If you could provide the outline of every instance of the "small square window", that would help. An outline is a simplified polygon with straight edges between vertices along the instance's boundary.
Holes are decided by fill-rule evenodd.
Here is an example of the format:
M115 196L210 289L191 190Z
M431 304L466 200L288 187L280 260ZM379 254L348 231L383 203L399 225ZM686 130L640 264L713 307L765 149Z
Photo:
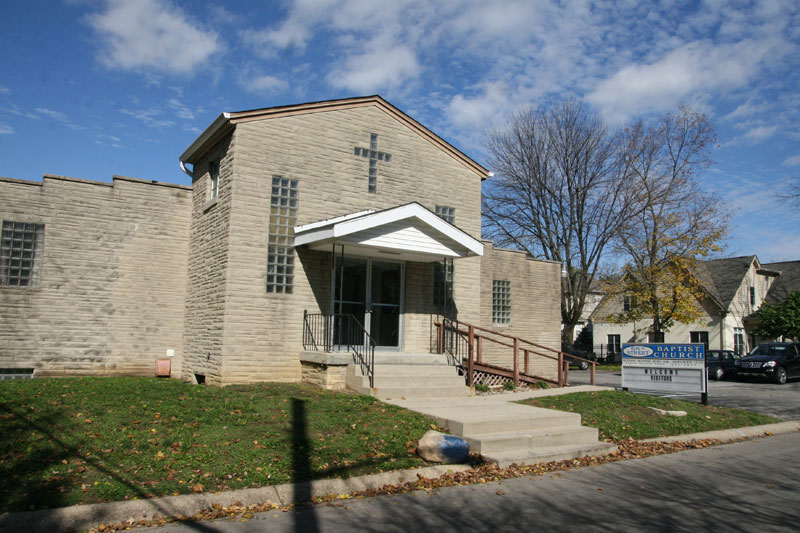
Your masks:
M447 206L435 205L435 214L444 220L451 224L455 224L455 208Z

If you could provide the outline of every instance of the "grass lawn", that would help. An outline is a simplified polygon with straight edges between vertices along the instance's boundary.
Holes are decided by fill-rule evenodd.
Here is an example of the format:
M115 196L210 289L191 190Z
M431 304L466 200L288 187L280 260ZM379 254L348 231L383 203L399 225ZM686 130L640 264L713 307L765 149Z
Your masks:
M597 370L615 371L620 372L621 370L621 365L619 364L598 364L596 367Z
M601 439L622 440L630 438L642 439L772 423L779 422L777 418L745 411L702 405L684 401L619 391L600 391L585 393L576 393L525 400L520 403L578 413L582 415L582 425L598 428ZM688 416L678 417L659 414L649 407L665 410L686 411Z
M220 388L191 385L180 381L149 378L72 378L0 381L0 512L187 493L253 487L322 478L344 477L419 466L425 463L412 452L419 438L432 426L432 419L363 396L325 391L314 387L289 384L265 384Z

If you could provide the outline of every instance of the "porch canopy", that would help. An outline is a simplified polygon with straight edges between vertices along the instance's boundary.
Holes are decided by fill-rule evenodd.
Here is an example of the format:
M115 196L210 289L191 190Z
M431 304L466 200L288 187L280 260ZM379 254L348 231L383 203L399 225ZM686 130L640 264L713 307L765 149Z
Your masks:
M333 244L344 246L348 255L422 262L431 262L447 258L459 258L484 255L482 243L441 218L418 203L414 202L379 211L368 210L294 227L295 246L304 245L313 250L330 251Z

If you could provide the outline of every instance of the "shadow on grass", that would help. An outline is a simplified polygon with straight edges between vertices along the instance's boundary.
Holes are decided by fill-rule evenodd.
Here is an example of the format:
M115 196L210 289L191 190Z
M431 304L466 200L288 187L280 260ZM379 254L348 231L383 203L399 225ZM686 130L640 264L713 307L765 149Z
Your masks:
M86 452L68 444L54 433L53 429L59 427L58 421L61 417L55 413L36 422L24 420L24 416L5 405L0 403L0 409L4 420L11 420L10 424L6 423L0 435L0 451L12 450L14 446L13 435L21 430L37 432L51 445L34 453L26 453L25 459L16 463L13 473L9 471L9 465L3 465L0 471L4 473L0 478L0 494L4 503L10 511L27 511L34 508L39 510L20 513L11 521L25 526L27 531L59 531L69 528L70 524L62 524L59 518L49 514L41 509L63 507L67 502L62 492L70 486L70 481L56 475L42 482L41 477L46 476L48 467L64 460L81 459L99 471L129 488L140 500L146 500L151 507L165 517L172 513L147 497L146 493L129 480L106 468L93 456L86 456ZM215 530L197 522L186 522L187 526L198 531L210 532Z
M310 501L312 497L311 482L313 475L310 459L311 444L308 437L308 432L305 407L305 400L293 398L292 403L292 474L294 502L303 502ZM301 532L315 533L319 531L319 527L316 514L312 506L307 512L294 514L295 521L294 525L296 531Z

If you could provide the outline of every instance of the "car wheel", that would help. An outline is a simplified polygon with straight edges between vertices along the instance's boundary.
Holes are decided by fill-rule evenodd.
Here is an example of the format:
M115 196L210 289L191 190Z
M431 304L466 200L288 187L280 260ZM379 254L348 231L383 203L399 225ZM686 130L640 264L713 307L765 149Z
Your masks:
M775 384L785 384L787 380L787 373L785 367L778 367L775 372L774 378Z
M716 367L711 371L711 376L713 380L718 381L722 379L724 372L722 368L720 367Z
M585 361L580 361L579 364L579 369L582 370L587 370L589 366L589 363Z

